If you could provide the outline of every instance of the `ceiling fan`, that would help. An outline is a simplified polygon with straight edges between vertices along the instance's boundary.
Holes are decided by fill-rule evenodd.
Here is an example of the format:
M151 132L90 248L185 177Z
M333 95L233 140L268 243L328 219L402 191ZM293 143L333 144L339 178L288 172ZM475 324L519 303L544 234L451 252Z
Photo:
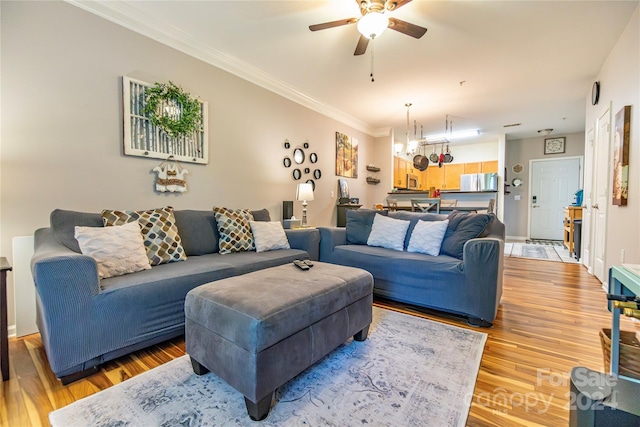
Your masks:
M370 39L377 38L387 27L394 30L413 37L417 39L421 38L427 31L427 29L395 18L384 16L385 11L391 12L410 2L412 0L356 0L362 16L359 18L351 18L328 22L309 26L310 31L316 31L356 23L361 34L355 50L354 55L361 55L365 53Z

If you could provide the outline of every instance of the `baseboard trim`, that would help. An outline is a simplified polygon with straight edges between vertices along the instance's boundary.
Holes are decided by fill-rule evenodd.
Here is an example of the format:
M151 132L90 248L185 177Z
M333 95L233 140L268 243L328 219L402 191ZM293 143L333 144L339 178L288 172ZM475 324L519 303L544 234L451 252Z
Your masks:
M8 337L11 338L15 338L16 336L16 325L14 324L15 325L10 325L8 328Z
M528 241L528 237L524 236L505 236L505 241L509 241L526 242L527 239Z

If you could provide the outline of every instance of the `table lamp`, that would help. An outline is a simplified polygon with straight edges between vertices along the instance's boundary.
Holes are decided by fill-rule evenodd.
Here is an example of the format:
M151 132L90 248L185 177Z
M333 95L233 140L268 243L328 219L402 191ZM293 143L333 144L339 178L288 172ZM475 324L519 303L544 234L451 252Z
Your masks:
M302 215L301 227L307 227L307 201L314 201L314 196L312 184L308 183L301 183L297 185L296 201L302 201L303 212Z

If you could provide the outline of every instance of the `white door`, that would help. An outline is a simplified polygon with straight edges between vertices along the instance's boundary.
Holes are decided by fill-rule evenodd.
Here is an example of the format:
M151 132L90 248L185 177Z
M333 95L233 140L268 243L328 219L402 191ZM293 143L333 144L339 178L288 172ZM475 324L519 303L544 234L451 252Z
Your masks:
M592 275L592 268L593 262L592 258L593 254L591 241L592 219L592 208L594 197L594 180L593 178L596 167L595 159L597 158L594 151L595 145L595 132L593 127L587 133L586 137L585 160L585 169L583 209L582 239L581 240L582 244L581 261ZM588 180L587 177L593 177Z
M581 188L580 169L581 158L561 158L552 160L531 160L531 169L530 222L530 239L563 240L564 232L564 208L572 204L576 192Z
M603 283L607 282L606 267L606 242L605 238L606 234L606 227L607 209L609 197L609 163L610 119L610 111L608 108L603 115L599 118L598 122L595 153L596 153L595 164L596 166L594 188L595 203L592 207L593 227L591 240L594 253L593 271L595 276Z

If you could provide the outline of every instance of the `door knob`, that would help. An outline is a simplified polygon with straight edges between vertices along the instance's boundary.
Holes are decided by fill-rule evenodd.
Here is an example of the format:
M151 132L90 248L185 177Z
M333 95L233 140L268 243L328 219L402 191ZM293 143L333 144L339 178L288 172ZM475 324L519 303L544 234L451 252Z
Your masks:
M593 207L591 208L595 209L599 209L599 208L598 204L596 204L591 206Z

